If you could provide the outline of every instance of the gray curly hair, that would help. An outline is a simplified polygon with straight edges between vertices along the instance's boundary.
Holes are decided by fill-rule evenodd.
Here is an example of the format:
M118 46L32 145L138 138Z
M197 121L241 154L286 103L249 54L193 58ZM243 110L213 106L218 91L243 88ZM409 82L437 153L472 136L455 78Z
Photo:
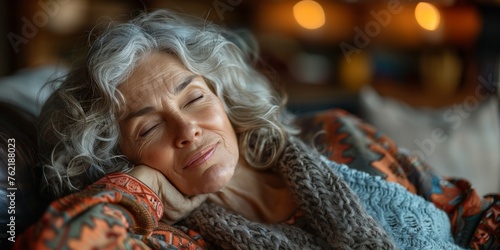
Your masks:
M129 22L111 25L91 44L85 64L70 71L67 76L59 80L60 85L47 101L43 108L40 118L40 146L45 159L43 167L43 191L53 197L58 197L84 188L92 182L109 173L130 170L133 166L119 150L120 134L118 122L125 101L121 93L117 90L120 83L124 82L133 70L138 60L150 52L163 51L176 55L189 70L204 77L216 95L221 99L237 135L242 156L253 166L259 168L267 168L275 164L285 147L289 135L296 132L289 122L289 118L284 109L285 98L273 88L268 78L256 69L256 51L239 37L205 20L164 10L159 10L151 13L143 13Z

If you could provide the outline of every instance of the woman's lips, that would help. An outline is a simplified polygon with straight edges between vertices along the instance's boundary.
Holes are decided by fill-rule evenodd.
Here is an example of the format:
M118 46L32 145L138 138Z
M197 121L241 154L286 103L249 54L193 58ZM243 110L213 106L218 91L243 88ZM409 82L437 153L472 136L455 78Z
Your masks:
M185 169L189 169L200 165L210 159L213 155L216 150L217 146L217 143L214 144L196 153L192 156L190 158L187 162L189 163L183 168Z

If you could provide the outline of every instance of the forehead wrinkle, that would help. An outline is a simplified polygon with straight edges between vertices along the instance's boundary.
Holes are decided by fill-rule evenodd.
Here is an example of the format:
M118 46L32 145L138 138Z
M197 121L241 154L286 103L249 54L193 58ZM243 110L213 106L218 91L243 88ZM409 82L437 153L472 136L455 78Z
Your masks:
M154 106L161 107L159 102L164 102L169 96L173 97L175 94L175 89L194 73L186 69L184 65L173 55L159 53L161 54L150 54L150 56L143 59L136 67L126 82L123 90L127 93L126 97L126 106L132 113L134 108L139 108L146 106Z
M159 72L152 75L148 75L139 83L134 84L134 82L131 82L132 86L130 88L128 92L127 99L127 105L131 112L144 106L152 106L160 109L164 106L168 99L172 99L175 95L175 88L178 84L172 79L181 79L176 81L184 81L179 75L183 75L182 73L170 74L163 74Z

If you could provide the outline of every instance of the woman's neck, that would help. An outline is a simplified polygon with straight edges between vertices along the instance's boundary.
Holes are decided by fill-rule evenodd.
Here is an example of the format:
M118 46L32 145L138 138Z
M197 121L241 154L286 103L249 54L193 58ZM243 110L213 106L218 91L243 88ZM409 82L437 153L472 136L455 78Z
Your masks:
M250 220L262 222L277 222L285 220L291 216L296 211L297 207L293 201L291 192L281 175L269 170L258 170L249 166L246 162L238 165L236 169L233 177L225 187L218 192L211 194L208 199L213 202L230 210L234 211Z

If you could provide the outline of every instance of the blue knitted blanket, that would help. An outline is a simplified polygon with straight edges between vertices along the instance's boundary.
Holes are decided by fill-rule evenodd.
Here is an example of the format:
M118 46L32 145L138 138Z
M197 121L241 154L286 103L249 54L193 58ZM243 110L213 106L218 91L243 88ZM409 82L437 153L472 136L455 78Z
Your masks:
M451 233L451 228L449 219L444 211L440 210L431 203L419 196L409 192L399 184L388 182L377 176L372 176L364 172L358 171L336 163L324 158L323 159L349 186L359 197L366 210L386 231L389 234L400 249L433 249L431 250L444 249L448 250L457 249L462 249L455 244Z

